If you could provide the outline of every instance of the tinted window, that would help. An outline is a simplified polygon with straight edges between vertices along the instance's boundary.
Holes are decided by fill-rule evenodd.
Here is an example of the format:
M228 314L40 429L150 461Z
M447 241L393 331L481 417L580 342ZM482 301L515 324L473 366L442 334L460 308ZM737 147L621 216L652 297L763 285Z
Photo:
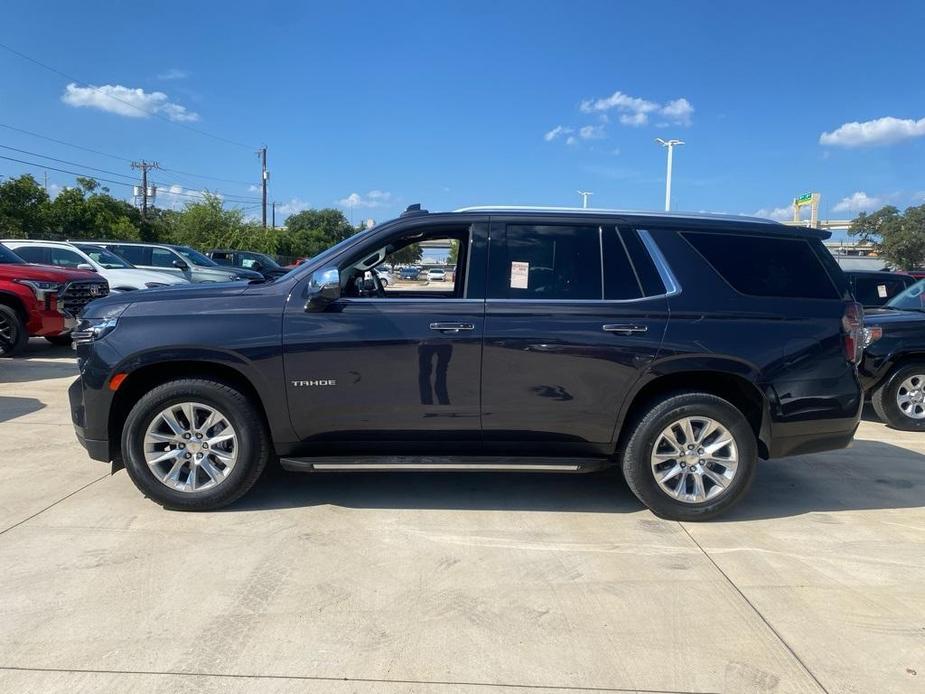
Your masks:
M838 298L838 294L825 269L806 240L745 235L688 232L683 235L730 285L741 293L759 296L814 298Z
M856 276L854 280L854 295L856 300L865 306L880 306L902 292L908 285L903 278L878 276Z
M75 268L80 264L87 264L87 261L75 252L66 249L56 248L50 248L50 264L61 267Z
M615 300L622 300L640 298L642 294L640 281L627 253L625 245L616 228L603 227L602 238L604 265L604 295L606 299Z
M148 265L149 263L146 257L146 248L141 246L115 245L111 247L113 251L134 265Z
M191 264L208 267L217 266L217 263L206 256L193 249L188 247L181 246L176 248Z
M504 242L492 251L488 298L556 300L560 299L573 300L602 299L600 236L598 226L507 225Z
M158 248L151 248L151 266L171 268L174 267L173 262L179 259L174 253L166 249Z
M621 229L621 237L624 241L646 296L655 296L664 294L667 290L664 285L650 254L646 249L639 236L639 232L635 229Z
M22 260L20 256L11 251L1 244L0 245L0 264L21 264Z
M106 269L127 269L133 267L122 258L111 252L101 247L89 245L78 245L77 247L92 259Z
M45 248L36 246L24 246L16 249L15 252L18 256L28 263L42 264L46 264L47 260L45 256Z

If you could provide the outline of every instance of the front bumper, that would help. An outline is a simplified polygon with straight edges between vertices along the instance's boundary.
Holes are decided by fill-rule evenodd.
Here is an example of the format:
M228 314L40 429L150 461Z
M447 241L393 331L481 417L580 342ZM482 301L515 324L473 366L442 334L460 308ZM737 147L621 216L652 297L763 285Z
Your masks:
M91 459L109 463L112 459L109 439L87 438L86 406L85 408L82 378L77 378L69 387L68 392L72 421L78 441L86 450Z

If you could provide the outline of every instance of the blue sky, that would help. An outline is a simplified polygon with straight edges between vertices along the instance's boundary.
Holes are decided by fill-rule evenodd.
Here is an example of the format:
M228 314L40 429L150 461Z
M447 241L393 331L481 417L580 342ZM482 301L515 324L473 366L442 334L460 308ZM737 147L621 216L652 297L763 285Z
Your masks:
M653 138L678 137L688 143L675 152L674 208L783 216L796 193L820 191L823 217L843 218L887 202L902 207L925 202L925 42L921 41L925 2L808 2L465 2L179 3L163 0L130 10L124 3L12 3L5 7L0 42L72 77L61 76L0 48L0 123L121 157L155 160L170 171L155 172L162 189L194 195L202 186L245 199L260 180L256 147L269 146L270 199L280 201L279 219L303 206L342 206L354 219L391 217L413 201L437 211L472 204L579 204L578 189L594 192L592 206L658 209L663 205L665 155ZM33 155L41 154L130 176L129 162L60 145L0 126L0 144L33 153L0 149L0 155L74 169ZM0 176L43 170L0 159ZM73 177L49 171L50 184L67 185ZM179 204L190 197L161 195L160 204ZM176 172L230 179L221 182Z

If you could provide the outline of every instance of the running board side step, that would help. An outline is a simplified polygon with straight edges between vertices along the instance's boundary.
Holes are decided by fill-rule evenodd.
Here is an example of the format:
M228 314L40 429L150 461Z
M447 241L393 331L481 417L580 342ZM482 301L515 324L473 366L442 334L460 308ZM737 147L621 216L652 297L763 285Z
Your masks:
M282 457L279 462L284 469L292 471L485 471L564 472L581 473L599 470L612 463L607 458L583 457L507 457L485 456L336 456Z

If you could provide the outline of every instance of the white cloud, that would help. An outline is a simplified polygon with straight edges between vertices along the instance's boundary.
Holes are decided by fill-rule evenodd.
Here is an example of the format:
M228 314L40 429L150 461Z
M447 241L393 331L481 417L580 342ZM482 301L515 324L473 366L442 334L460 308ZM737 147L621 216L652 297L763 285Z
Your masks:
M925 136L925 117L918 120L908 119L902 119L889 116L863 122L849 122L845 123L832 132L823 132L819 138L819 144L831 146L850 147L889 145L907 139Z
M71 82L60 99L66 104L75 107L88 107L128 117L146 117L156 114L162 115L173 121L182 122L194 122L199 120L199 114L187 110L184 106L171 102L166 94L158 91L146 92L140 88L133 89L119 85L109 85L81 87Z
M338 204L345 207L352 208L360 207L371 208L381 207L389 205L392 201L392 193L378 190L373 190L363 195L359 194L355 192L339 200Z
M605 135L605 130L603 125L589 125L579 128L579 136L583 139L602 139Z
M248 192L259 192L263 189L259 186L254 184L252 184L248 186Z
M789 221L793 219L793 205L776 208L762 208L753 213L753 216L772 219L778 221Z
M295 214L310 208L311 204L298 198L293 198L288 201L281 204L277 203L276 208L277 216L285 219L287 216Z
M568 136L566 140L566 144L569 145L573 145L577 144L578 140L575 136Z
M660 124L671 125L690 126L694 108L686 98L675 99L663 104L645 99L628 95L619 90L607 97L594 99L586 99L582 101L579 108L583 113L601 113L611 110L615 110L621 114L619 120L623 125L638 127L648 124L651 116L657 115L664 119Z
M879 208L883 206L885 201L883 197L868 196L864 191L858 191L844 198L832 207L832 211L839 213L850 213L855 214L862 211L868 212Z
M155 76L160 80L167 81L187 79L190 75L190 72L186 70L175 68L171 68Z
M558 125L556 127L544 134L544 140L548 142L556 139L562 136L570 135L574 132L574 128Z
M185 188L177 184L175 184L157 188L157 206L170 209L181 209L188 203L193 203L201 201L204 196L204 191L195 189Z

